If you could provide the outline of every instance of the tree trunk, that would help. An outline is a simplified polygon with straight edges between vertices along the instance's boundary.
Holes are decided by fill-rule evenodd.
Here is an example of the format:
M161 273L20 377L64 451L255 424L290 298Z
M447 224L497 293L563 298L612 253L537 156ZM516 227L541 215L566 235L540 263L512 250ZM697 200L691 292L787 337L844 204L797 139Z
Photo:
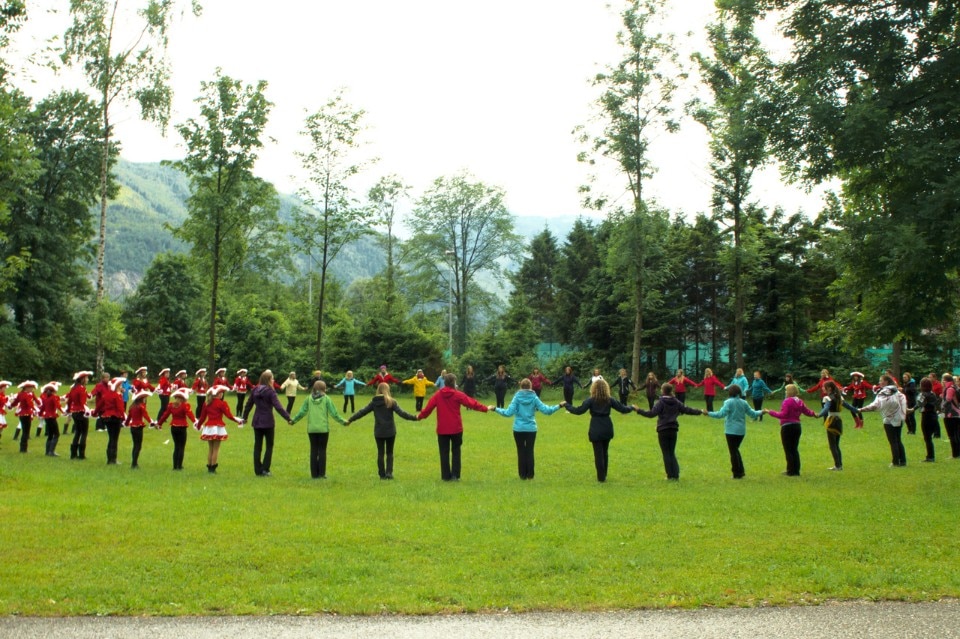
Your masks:
M891 371L895 377L895 381L901 380L901 359L904 348L904 340L896 340L893 344L891 359Z
M107 87L103 92L101 105L103 118L103 142L101 162L100 185L101 204L97 256L96 293L97 322L96 329L96 356L95 369L98 376L103 373L105 362L105 356L101 323L100 306L105 296L105 257L108 181L109 158L110 148L110 130L108 110L108 98Z
M218 213L218 221L214 230L214 249L213 253L212 274L211 305L209 329L208 358L208 370L212 372L216 369L216 323L218 303L217 305L219 286L220 256L221 238L221 230Z
M631 375L633 380L640 380L640 366L642 350L643 316L643 308L642 304L643 296L643 288L642 281L635 281L635 298L636 306L634 330L634 337L632 351L632 356Z

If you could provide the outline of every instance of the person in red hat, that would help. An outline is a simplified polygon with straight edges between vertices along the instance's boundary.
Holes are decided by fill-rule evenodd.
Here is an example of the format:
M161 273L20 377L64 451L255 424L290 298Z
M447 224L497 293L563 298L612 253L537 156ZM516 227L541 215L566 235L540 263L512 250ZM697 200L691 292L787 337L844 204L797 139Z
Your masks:
M247 377L248 371L245 367L237 370L237 374L233 384L233 390L236 394L237 398L237 402L235 412L238 415L242 415L246 397L246 395L250 385L248 375Z
M44 422L46 434L46 456L57 457L55 450L60 436L58 417L62 414L61 399L57 394L59 382L50 382L41 389L39 416Z
M138 459L142 449L143 435L143 431L146 424L151 422L145 400L153 394L149 391L137 391L132 397L132 402L125 420L124 425L129 428L133 445L132 450L132 454L131 469L138 469Z
M134 390L138 392L145 390L152 392L156 389L149 381L148 376L148 371L147 367L140 367L135 372L135 378L132 382Z
M171 418L171 437L174 441L173 462L173 470L182 470L187 436L187 427L196 420L188 401L190 389L178 389L171 394L171 401L166 410L158 419L158 427L162 428L167 418Z
M39 407L39 401L33 390L39 386L35 381L27 380L18 385L19 391L11 403L11 408L16 408L16 414L19 418L21 435L20 440L20 452L25 454L28 450L28 443L32 426L32 420Z
M233 415L223 397L225 392L230 388L225 385L215 385L208 390L208 400L205 404L196 426L201 433L201 440L208 442L208 462L207 467L209 473L215 474L218 466L218 455L221 442L229 438L225 426L224 418L230 419L242 427L244 421Z
M846 393L852 393L853 400L852 405L859 410L863 408L868 391L873 391L873 385L866 380L864 374L858 371L854 371L850 375L852 379L851 383L841 389ZM863 418L859 415L854 416L855 428L863 428Z
M196 414L200 414L206 400L206 393L209 388L209 384L206 378L207 370L206 368L201 368L196 371L194 381L191 388L196 397Z
M124 402L122 396L122 390L123 378L118 377L111 380L108 391L102 395L101 415L108 434L108 440L106 449L107 465L117 465L119 437L125 416Z

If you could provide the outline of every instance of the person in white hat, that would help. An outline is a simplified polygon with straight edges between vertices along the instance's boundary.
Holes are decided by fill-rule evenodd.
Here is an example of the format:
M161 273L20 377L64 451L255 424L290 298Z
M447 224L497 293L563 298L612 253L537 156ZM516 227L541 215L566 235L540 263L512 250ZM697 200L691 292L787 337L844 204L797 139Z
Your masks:
M93 375L93 371L80 371L74 374L72 386L65 396L67 403L67 410L71 417L74 427L74 434L70 449L70 459L85 459L86 442L89 428L89 421L87 403L91 397L86 388L89 378Z
M8 399L5 393L6 389L7 388L12 385L12 383L3 379L0 383L0 437L2 437L2 433L7 427L6 414Z
M206 393L210 386L206 378L207 370L206 368L201 368L196 371L194 381L191 388L196 397L196 414L201 414L206 398Z
M28 452L28 445L33 417L39 406L39 401L33 390L38 387L37 381L27 380L18 384L19 391L11 403L11 408L16 408L16 414L19 418L20 448L20 452L24 453ZM15 433L14 439L17 438Z
M196 420L188 401L190 390L183 388L172 392L171 401L166 410L158 419L158 428L162 428L167 418L171 418L171 437L174 441L173 462L173 470L183 470L183 463L187 438L187 427Z
M246 397L249 386L248 370L245 368L237 369L237 373L233 385L233 390L237 396L237 402L235 412L236 415L242 415Z
M155 391L155 387L149 382L148 375L148 367L142 366L135 371L135 378L132 382L134 390L138 392L140 391L147 390L151 392L151 393Z
M182 388L188 388L188 384L186 382L187 371L184 369L180 369L176 374L174 378L171 382L173 389L171 393L176 390Z
M131 469L139 469L138 461L141 450L142 450L143 432L145 425L151 423L151 421L146 404L146 399L153 394L149 391L138 391L133 395L131 404L125 420L124 425L129 428L133 444L132 453Z
M230 389L225 385L215 385L208 390L208 399L197 422L197 428L201 433L201 440L208 442L208 462L207 467L209 473L215 474L218 467L218 455L221 442L227 439L228 435L225 426L224 419L230 419L242 427L243 421L232 414L229 407L223 399L224 393Z
M100 413L108 435L108 440L106 449L107 465L117 465L119 437L125 415L124 404L122 396L123 377L112 378L109 384L108 391L103 394Z
M229 383L226 377L226 368L221 367L216 370L214 375L214 379L211 386L222 386L229 387Z
M169 376L170 372L170 368L164 368L159 373L159 377L156 392L160 401L159 414L164 412L169 401L170 395L174 388Z
M57 394L59 382L49 382L41 390L39 413L39 418L43 420L46 433L46 456L57 457L55 450L60 436L58 417L62 414L61 399Z

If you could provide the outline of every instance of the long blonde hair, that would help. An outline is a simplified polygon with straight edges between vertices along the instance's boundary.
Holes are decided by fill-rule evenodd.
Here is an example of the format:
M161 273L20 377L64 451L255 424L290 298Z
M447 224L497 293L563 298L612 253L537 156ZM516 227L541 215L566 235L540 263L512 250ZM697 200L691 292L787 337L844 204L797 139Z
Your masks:
M389 408L393 408L397 402L392 397L390 393L390 389L389 384L382 382L377 386L377 394L384 397L385 405Z
M591 385L590 396L595 403L604 404L610 403L610 389L609 384L602 378L596 381Z

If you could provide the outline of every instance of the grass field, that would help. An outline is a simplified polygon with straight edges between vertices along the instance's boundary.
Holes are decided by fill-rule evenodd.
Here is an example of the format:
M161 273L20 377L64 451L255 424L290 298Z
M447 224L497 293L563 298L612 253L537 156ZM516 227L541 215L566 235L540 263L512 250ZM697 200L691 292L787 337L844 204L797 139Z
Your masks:
M399 421L394 482L377 479L372 416L348 428L336 427L329 440L327 481L309 478L305 427L279 424L271 479L252 475L252 429L230 427L216 476L205 472L206 446L192 430L183 472L172 473L169 431L147 430L138 472L129 469L130 436L121 433L119 466L105 466L105 434L91 432L87 462L70 461L68 438L61 438L58 460L43 456L43 440L32 440L29 454L19 454L12 436L14 418L0 440L0 525L6 542L0 568L0 615L140 615L354 613L427 613L498 610L577 610L815 603L829 599L924 600L960 596L957 525L960 508L960 463L951 459L947 439L937 441L938 462L924 465L921 436L906 436L907 468L889 468L889 450L877 414L867 414L865 430L848 429L842 439L845 471L827 472L832 463L820 421L806 420L801 445L803 477L786 478L776 419L750 424L742 449L748 477L732 481L721 421L700 417L682 418L678 448L682 480L665 482L653 419L616 415L608 482L597 484L586 434L589 417L560 413L539 419L536 480L519 481L510 419L471 412L466 416L462 482L440 482L434 418L418 423ZM412 410L413 399L403 396L401 405Z

